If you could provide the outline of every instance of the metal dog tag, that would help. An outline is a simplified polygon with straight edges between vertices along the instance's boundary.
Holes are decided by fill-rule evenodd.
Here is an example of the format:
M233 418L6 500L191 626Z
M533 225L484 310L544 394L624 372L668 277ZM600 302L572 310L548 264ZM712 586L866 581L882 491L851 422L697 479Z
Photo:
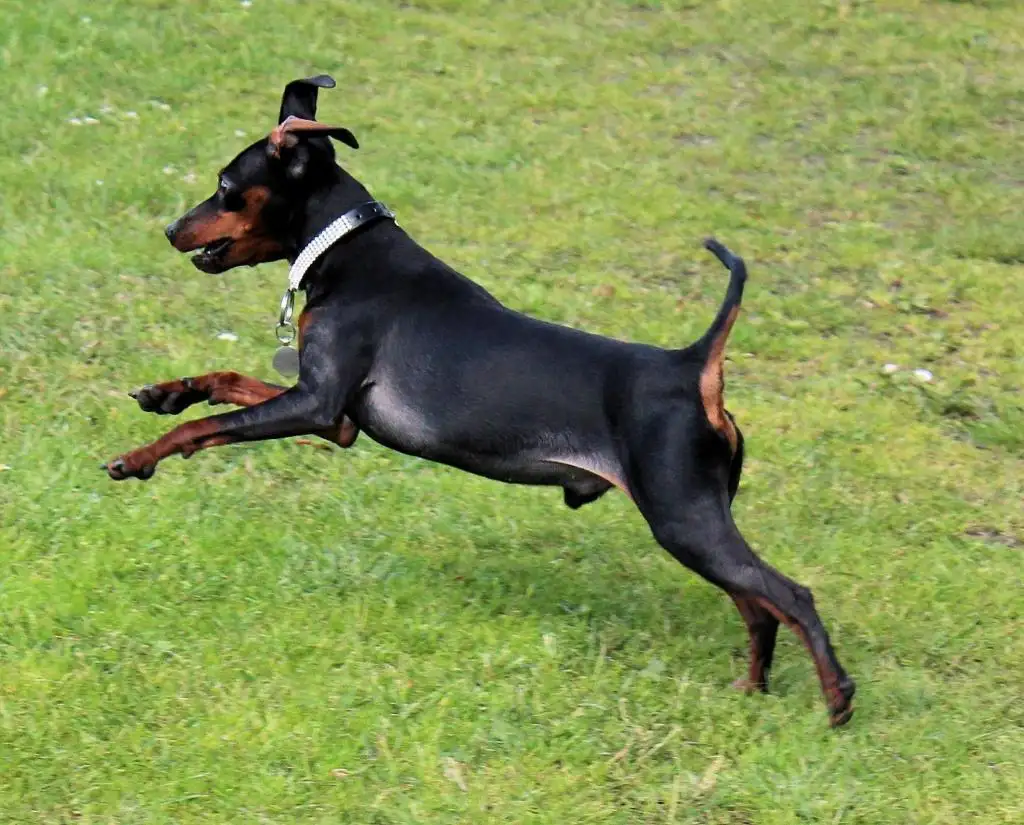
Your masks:
M276 350L272 360L272 365L277 372L284 376L290 377L299 374L299 356L297 350L289 346L283 346Z

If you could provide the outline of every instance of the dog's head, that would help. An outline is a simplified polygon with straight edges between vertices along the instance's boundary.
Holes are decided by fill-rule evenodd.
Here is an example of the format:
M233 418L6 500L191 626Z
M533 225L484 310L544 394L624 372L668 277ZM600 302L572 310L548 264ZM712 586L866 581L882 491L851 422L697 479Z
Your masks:
M288 83L283 94L277 127L266 137L244 149L219 174L217 191L166 228L166 235L174 247L182 253L202 250L192 257L193 264L203 272L219 273L241 265L254 265L287 257L290 252L290 229L296 217L296 211L317 188L334 179L337 173L332 137L353 148L359 148L356 139L348 129L321 124L315 121L318 90L336 86L331 76L320 75Z

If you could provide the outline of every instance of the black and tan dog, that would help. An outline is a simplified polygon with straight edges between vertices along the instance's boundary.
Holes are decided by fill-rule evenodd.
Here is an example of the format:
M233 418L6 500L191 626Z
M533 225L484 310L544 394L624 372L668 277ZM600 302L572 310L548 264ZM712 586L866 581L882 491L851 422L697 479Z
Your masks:
M299 373L295 385L285 388L227 371L146 386L133 395L145 411L174 414L197 402L237 404L242 409L182 424L156 441L103 465L113 479L149 478L163 458L225 444L315 434L347 448L361 431L390 448L508 483L561 486L567 506L578 508L617 486L636 503L658 542L683 564L729 593L749 630L751 657L745 689L766 690L779 621L793 629L811 652L834 726L850 719L855 686L838 661L809 591L758 559L738 530L729 511L742 469L743 437L723 405L723 350L738 311L746 275L744 262L713 239L705 244L731 272L725 300L709 330L695 343L677 350L622 342L533 319L510 309L417 244L348 172L337 165L330 137L356 147L351 131L314 122L318 89L335 85L322 76L289 83L284 94L277 128L233 159L222 171L216 193L166 229L169 240L181 252L202 250L191 259L197 268L209 273L286 258L294 265L300 253L345 215L357 216L314 257L301 283L308 300L299 319Z

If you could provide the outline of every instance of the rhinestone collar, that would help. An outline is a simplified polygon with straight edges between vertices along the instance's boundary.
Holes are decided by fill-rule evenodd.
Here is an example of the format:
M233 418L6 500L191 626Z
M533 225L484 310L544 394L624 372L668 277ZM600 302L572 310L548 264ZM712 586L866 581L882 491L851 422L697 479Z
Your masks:
M302 250L290 268L288 286L282 298L277 335L282 344L288 345L295 338L295 331L291 321L294 308L294 298L309 268L331 247L356 229L378 218L394 219L394 215L390 209L378 201L371 201L353 208L337 218L311 240Z

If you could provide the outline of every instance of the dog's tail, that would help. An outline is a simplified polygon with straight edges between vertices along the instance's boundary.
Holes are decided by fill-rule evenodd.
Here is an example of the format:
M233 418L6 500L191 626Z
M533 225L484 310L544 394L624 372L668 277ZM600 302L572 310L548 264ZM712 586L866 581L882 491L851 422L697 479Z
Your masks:
M709 329L695 345L695 349L703 356L704 363L700 375L700 395L708 420L714 429L727 440L734 455L738 446L738 433L724 406L724 374L723 370L725 345L739 311L747 273L744 261L715 239L707 238L703 245L715 255L730 272L730 278L723 303Z

